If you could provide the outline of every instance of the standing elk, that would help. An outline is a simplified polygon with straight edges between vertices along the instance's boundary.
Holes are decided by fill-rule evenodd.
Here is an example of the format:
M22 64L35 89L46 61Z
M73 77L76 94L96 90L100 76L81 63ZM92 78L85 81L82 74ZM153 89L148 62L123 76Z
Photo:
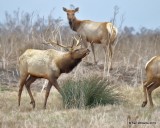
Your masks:
M153 57L147 62L145 67L147 79L144 83L143 87L144 95L144 100L142 104L142 107L145 107L147 103L147 94L148 96L149 102L151 107L153 107L153 103L151 93L152 95L152 91L156 89L156 88L160 86L160 56L155 56Z
M46 90L44 105L44 108L45 110L47 101L52 85L60 92L58 93L62 93L59 86L57 82L57 80L62 73L68 73L81 62L82 58L84 58L88 53L89 55L89 50L86 48L81 48L81 45L80 47L79 43L78 41L76 46L67 47L63 45L57 44L58 45L69 50L70 51L64 52L58 51L53 49L43 50L29 49L24 52L19 58L20 79L20 83L18 97L18 104L20 107L21 95L23 88L24 84L26 88L31 99L31 103L34 109L35 107L35 101L32 94L30 89L30 85L37 79L39 78L43 78L48 79L48 84Z
M75 13L79 11L79 8L77 8L73 10L65 9L67 8L63 7L63 12L64 10L67 14L67 17L69 22L70 28L74 31L75 31L81 36L85 47L87 48L87 43L85 42L90 42L91 46L91 48L93 55L94 59L94 63L96 63L96 59L95 55L94 46L93 44L95 43L99 44L103 44L104 54L105 52L105 58L104 71L105 73L105 68L107 56L107 49L109 50L108 53L109 61L110 63L108 67L110 69L112 69L112 56L113 52L112 50L112 46L114 43L117 37L118 30L117 29L111 22L96 22L88 20L79 20L75 17Z

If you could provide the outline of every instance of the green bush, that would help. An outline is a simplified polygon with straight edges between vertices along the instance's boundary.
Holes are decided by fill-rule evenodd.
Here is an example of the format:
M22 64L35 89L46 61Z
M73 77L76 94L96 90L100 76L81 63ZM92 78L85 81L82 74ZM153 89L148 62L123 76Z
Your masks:
M82 80L78 81L69 80L63 85L62 90L63 103L65 108L89 108L94 107L98 105L115 104L119 103L121 95L115 91L117 87L109 85L110 84L106 81L99 78L97 78L93 77L88 79L86 78Z

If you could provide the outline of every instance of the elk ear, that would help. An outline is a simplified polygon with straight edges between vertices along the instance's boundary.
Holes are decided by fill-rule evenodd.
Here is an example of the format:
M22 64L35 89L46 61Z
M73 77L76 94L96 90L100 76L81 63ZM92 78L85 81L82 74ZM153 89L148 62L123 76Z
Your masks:
M75 10L75 12L78 12L79 11L79 7L78 6Z
M67 10L64 6L63 9L63 11L67 12Z

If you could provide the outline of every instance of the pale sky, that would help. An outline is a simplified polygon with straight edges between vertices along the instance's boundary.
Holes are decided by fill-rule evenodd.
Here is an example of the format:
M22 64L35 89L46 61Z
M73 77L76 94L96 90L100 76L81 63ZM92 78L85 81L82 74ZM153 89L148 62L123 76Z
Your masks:
M123 26L127 26L136 28L137 29L144 27L151 29L160 28L160 0L0 0L0 22L4 22L4 12L7 11L12 14L14 10L17 10L18 8L22 11L29 12L29 13L34 12L38 14L47 18L47 17L51 12L54 7L53 16L56 18L60 17L63 19L64 23L67 23L67 20L65 12L63 12L62 7L64 7L69 8L72 3L75 7L79 7L79 13L76 14L77 18L83 20L104 21L110 21L113 16L114 6L118 6L119 8L119 12L116 21L117 26L119 26L122 15L124 15L125 19Z

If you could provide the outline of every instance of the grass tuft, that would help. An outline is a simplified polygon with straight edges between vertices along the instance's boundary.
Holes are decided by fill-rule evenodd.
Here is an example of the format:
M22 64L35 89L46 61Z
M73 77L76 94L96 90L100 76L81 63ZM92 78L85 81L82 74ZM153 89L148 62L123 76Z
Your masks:
M95 107L100 105L113 104L118 104L121 99L121 94L116 91L116 87L111 85L106 81L105 80L101 80L100 78L93 77L91 78L84 78L83 80L77 81L69 80L63 84L62 91L63 103L65 108L90 108Z

